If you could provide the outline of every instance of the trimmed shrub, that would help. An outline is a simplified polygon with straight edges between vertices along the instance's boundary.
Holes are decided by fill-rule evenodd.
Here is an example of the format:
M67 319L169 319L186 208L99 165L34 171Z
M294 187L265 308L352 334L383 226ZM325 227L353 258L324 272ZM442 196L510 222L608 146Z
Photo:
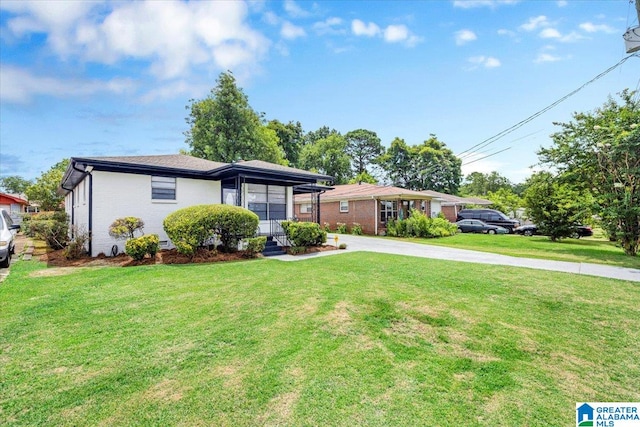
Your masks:
M159 245L159 238L157 234L152 234L129 239L125 244L125 253L135 260L138 261L142 260L148 253L153 258L157 253Z
M418 210L412 210L409 217L404 220L392 220L387 223L387 235L397 237L415 237L430 238L445 237L455 235L458 227L442 217L428 218L425 214Z
M320 246L327 242L327 232L321 228L319 224L308 222L301 222L283 221L281 224L289 241L295 246Z
M66 213L62 211L56 211L54 212L44 212L32 215L28 228L30 237L34 237L45 241L49 247L55 250L65 248L69 239L69 232L68 217Z
M341 223L339 222L337 223L336 224L336 232L342 234L346 234L347 232L347 227L345 223Z
M116 239L123 240L133 238L135 237L135 232L138 231L143 234L142 229L143 231L144 223L140 218L129 216L130 217L118 218L112 223L109 228L109 235Z
M354 235L362 235L363 233L362 228L360 224L354 222L353 224L352 222L351 234Z
M263 252L265 248L267 239L265 235L246 239L245 238L246 246L244 250L246 257L251 258L255 258L258 254Z
M347 248L347 244L345 243L341 243L338 248L342 250L346 249Z
M218 204L216 205L197 205L177 210L166 217L163 223L164 230L176 247L177 251L188 256L193 256L198 248L205 246L217 236L222 243L223 250L232 251L237 249L237 245L239 240L254 236L258 227L259 219L255 213L241 207Z
M288 253L291 255L297 255L306 253L307 247L303 246L293 246L288 249Z

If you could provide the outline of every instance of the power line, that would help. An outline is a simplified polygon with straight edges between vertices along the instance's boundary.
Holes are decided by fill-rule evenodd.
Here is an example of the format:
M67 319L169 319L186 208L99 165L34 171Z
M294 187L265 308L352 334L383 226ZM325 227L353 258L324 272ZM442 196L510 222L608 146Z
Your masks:
M594 82L601 78L625 62L633 56L640 57L640 54L631 54L621 60L617 63L601 73L578 88L554 102L553 103L516 124L481 142L458 154L459 157L475 149L481 149L495 142L501 138L513 132L541 115L548 111Z
M472 160L462 164L462 166L465 166L476 162L493 156L508 150L512 148L511 146L509 147L508 147L488 155L477 159Z

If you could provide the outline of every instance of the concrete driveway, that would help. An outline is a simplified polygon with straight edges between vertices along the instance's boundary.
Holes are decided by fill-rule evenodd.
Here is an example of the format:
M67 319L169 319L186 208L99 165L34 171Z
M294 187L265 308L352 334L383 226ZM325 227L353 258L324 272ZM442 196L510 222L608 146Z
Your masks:
M393 254L465 262L528 268L554 271L640 282L640 269L609 266L596 264L567 262L514 257L483 252L413 243L370 236L357 236L338 234L338 243L347 243L347 250L333 251L328 251L299 256L284 255L273 257L273 258L285 261L296 261L312 257L337 255L355 251L362 251ZM334 242L334 234L329 234L328 239L328 245Z

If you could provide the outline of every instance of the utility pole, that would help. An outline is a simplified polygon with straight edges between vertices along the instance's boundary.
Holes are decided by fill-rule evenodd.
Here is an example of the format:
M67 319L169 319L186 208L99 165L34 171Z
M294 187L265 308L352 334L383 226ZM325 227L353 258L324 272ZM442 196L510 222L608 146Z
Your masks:
M623 39L625 40L626 53L631 54L640 51L640 0L635 0L635 6L638 18L638 26L629 28L623 35Z

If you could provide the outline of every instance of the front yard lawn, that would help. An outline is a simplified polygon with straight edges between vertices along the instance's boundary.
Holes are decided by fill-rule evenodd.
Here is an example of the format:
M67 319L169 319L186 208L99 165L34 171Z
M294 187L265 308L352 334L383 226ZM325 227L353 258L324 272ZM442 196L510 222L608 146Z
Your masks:
M268 259L218 264L83 268L46 268L45 263L20 261L13 265L9 277L0 284L0 425L172 425L259 426L268 425L395 426L574 425L576 401L640 401L640 286L634 283L559 273L367 253L352 253L288 263Z

